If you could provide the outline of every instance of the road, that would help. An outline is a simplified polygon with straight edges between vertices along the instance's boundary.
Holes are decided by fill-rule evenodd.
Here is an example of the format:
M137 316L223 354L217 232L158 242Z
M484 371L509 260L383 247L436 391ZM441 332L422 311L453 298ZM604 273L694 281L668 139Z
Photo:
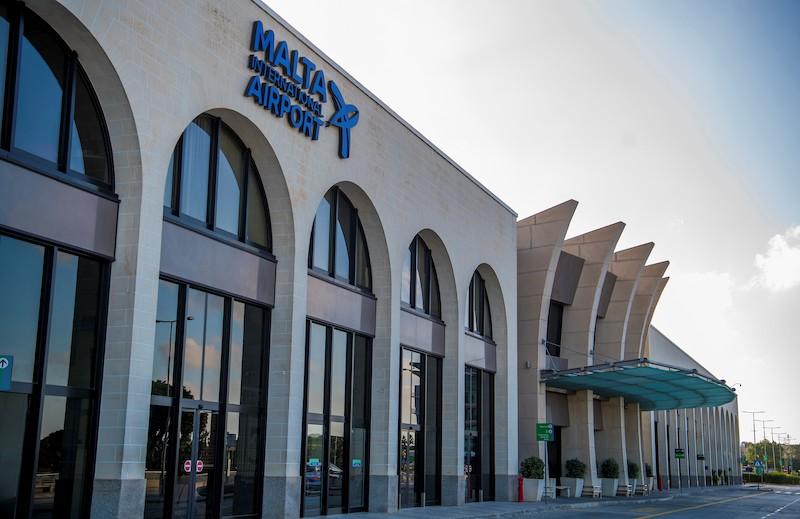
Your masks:
M728 488L689 495L679 495L668 501L639 505L625 504L539 513L535 517L554 518L594 517L603 518L634 518L639 519L662 518L668 519L713 518L735 519L739 518L774 519L800 518L800 487L789 487L769 486L767 491L750 488Z

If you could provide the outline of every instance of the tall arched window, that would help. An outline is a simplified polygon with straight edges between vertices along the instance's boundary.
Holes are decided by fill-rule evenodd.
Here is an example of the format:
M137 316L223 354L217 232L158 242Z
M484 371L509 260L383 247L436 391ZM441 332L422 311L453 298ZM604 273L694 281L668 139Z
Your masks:
M309 250L308 267L313 270L366 290L371 290L371 271L368 251L364 232L357 211L345 194L335 186L327 192L318 206L314 222Z
M466 319L466 326L469 331L477 334L492 340L492 325L491 312L486 287L485 281L477 270L475 271L472 278L469 288L469 294L468 309Z
M189 124L176 145L168 170L164 201L165 215L178 223L203 230L268 251L271 247L270 225L265 194L256 167L249 150L232 130L218 118L205 114L198 117Z
M39 172L63 178L71 178L86 186L93 186L110 192L113 187L112 168L109 142L104 119L94 92L75 52L69 49L63 41L44 21L20 4L4 4L0 5L0 85L2 128L0 135L0 153L11 159Z
M435 266L432 260L431 250L418 234L409 246L404 257L402 279L401 302L410 307L434 317L441 318L441 306L438 279Z

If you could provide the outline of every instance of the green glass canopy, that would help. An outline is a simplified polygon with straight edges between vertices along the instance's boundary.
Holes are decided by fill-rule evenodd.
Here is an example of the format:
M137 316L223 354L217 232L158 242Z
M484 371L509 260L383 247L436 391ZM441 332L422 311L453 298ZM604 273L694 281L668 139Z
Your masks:
M735 392L721 381L701 374L694 370L683 369L650 361L646 358L558 371L546 370L541 371L540 380L548 386L569 390L591 390L598 395L606 397L621 397L630 402L639 402L642 411L678 409L720 406L735 399Z

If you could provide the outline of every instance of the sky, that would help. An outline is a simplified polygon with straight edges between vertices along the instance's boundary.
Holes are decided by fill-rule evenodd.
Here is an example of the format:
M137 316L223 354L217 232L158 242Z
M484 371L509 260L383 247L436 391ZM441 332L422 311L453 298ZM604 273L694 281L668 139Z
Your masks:
M653 324L718 377L737 387L740 411L765 411L759 416L800 442L800 343L796 333L800 319L800 52L800 2L756 1L459 1L275 0L266 3L379 98L514 209L523 218L569 199L580 202L567 237L620 221L627 223L618 249L653 241L656 245L649 262L669 260L669 282L654 315ZM753 439L751 415L740 414L741 440Z

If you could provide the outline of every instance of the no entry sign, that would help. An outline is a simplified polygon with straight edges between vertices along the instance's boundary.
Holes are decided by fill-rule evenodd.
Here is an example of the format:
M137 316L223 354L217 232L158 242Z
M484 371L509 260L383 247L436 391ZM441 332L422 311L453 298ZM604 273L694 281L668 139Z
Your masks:
M191 460L185 460L183 466L185 472L187 473L191 472L191 469L192 465Z
M197 460L196 465L196 469L197 473L201 473L203 470L204 464L202 460Z

